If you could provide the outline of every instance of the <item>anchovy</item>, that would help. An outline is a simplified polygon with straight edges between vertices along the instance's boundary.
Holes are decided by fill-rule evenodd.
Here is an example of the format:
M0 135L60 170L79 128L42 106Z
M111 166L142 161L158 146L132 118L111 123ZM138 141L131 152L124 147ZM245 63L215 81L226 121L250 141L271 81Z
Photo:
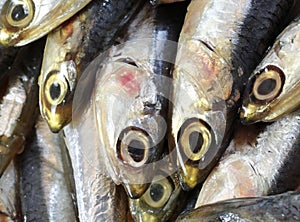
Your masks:
M239 127L236 129L235 136L227 150L225 155L220 162L217 167L213 170L204 183L200 192L196 206L198 206L226 199L241 197L252 197L279 193L291 190L295 190L300 184L299 162L300 154L300 115L293 114L285 117L265 127L256 125L244 127Z
M44 58L39 81L40 88L39 95L40 110L43 116L47 121L52 131L57 132L70 122L72 117L72 102L76 85L82 73L90 61L113 44L115 39L120 31L127 23L144 2L143 0L136 1L132 0L121 1L113 0L98 0L92 2L84 9L48 35L44 54Z
M7 166L17 153L21 152L23 147L23 143L33 127L34 121L38 112L37 106L38 94L38 90L37 81L42 59L44 43L44 39L41 40L34 43L21 49L20 50L14 63L11 70L4 75L0 77L0 97L1 95L0 111L0 177Z
M81 0L77 1L73 0L66 0L62 1L52 0L23 0L19 1L11 0L3 0L0 4L0 44L7 46L22 46L30 43L42 37L71 17L89 3L92 0Z
M203 206L196 209L190 212L179 217L176 221L187 221L191 222L196 221L245 221L245 222L252 221L292 221L300 221L300 193L296 192L288 192L282 194L270 196L253 198L239 198L231 200L224 201L213 204Z
M89 106L86 110L83 115L73 120L81 124L76 125L72 123L68 125L64 128L65 141L69 151L74 172L74 176L79 214L80 221L102 221L106 220L111 221L127 221L126 218L130 218L128 214L129 210L128 207L126 194L122 187L117 187L106 173L106 162L99 154L96 148L99 147L99 142L95 137L91 136L96 130L94 123L93 109ZM83 151L88 147L94 151L92 152L87 152Z
M162 157L164 140L167 129L167 108L166 101L170 88L172 63L176 54L176 43L169 40L177 40L185 9L182 5L173 6L174 14L166 14L167 8L154 8L148 4L140 12L120 38L119 43L112 47L104 54L96 58L86 69L77 87L73 109L73 117L82 108L91 103L95 110L96 130L89 136L99 138L99 145L98 150L106 161L107 171L116 184L123 184L129 196L133 198L138 198L145 192L156 172L155 168L161 168L155 162ZM91 147L83 145L89 147L83 152L89 155ZM85 96L90 94L91 97Z
M187 191L203 181L216 163L227 146L232 132L232 124L236 116L239 100L246 82L253 69L257 66L265 51L282 29L285 17L293 5L293 1L253 1L249 0L235 1L194 0L190 3L179 41L179 47L175 64L173 97L172 128L170 139L175 144L169 149L176 149L178 156L177 163L179 168L182 186Z
M23 217L24 221L78 221L76 202L75 187L73 179L73 175L72 168L63 139L60 135L54 134L50 131L46 122L39 116L38 120L35 126L35 131L30 139L28 139L23 153L17 157L18 167L20 174L20 193Z
M276 41L268 53L252 74L247 85L243 99L243 104L240 115L243 122L246 123L251 123L259 121L269 122L274 121L289 113L290 113L300 108L300 75L299 77L300 66L296 59L300 56L300 17L299 17L294 21L278 36Z

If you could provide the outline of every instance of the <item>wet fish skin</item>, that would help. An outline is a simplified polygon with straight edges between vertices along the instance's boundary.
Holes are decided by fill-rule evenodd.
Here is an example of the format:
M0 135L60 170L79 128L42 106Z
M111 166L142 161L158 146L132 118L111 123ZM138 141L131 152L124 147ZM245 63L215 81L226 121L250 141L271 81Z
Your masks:
M17 153L22 151L24 141L31 130L38 111L37 106L38 90L37 81L42 58L44 43L44 38L34 43L21 49L20 50L10 71L5 74L0 81L1 89L0 120L2 123L0 127L0 177L7 166Z
M45 35L65 21L88 4L92 0L81 0L77 1L71 0L62 1L50 0L24 0L20 1L6 0L1 3L0 8L1 17L0 24L1 22L0 31L0 44L7 46L22 46L30 43Z
M35 126L35 131L27 141L24 152L16 158L20 179L20 193L22 209L23 219L27 221L79 221L76 203L75 185L74 184L72 168L63 139L60 134L54 134L50 131L46 122L39 116L39 117Z
M266 126L262 124L256 125L238 127L235 132L235 136L228 147L224 156L210 174L203 185L197 200L196 206L199 206L227 199L242 197L252 197L280 193L296 189L300 183L300 175L299 170L300 164L298 160L300 157L300 152L299 148L300 144L300 118L299 114L291 114L271 124ZM239 135L242 130L243 134Z
M179 217L176 221L300 221L300 194L296 192L286 192L286 193L270 196L261 197L253 198L239 198L220 202L213 204L203 206L196 209Z
M13 161L12 161L4 172L1 178L0 179L0 221L3 222L14 221L16 222L21 221L21 213L19 187L19 175L17 171L16 167Z
M300 79L298 74L300 69L299 63L295 60L300 54L300 17L299 17L289 25L277 38L274 44L265 57L257 67L250 77L245 92L243 99L243 105L240 114L243 123L248 124L260 121L269 122L275 121L285 115L294 111L300 107Z
M53 132L58 132L72 120L72 102L77 83L83 71L86 67L94 58L113 44L115 39L120 31L128 22L135 13L141 7L143 0L136 1L130 0L123 1L109 0L111 1L102 0L97 1L92 1L89 5L58 28L48 34L47 41L44 54L44 58L39 83L40 87L39 98L40 109L43 116L48 122L49 126ZM57 90L57 86L60 86L60 90Z
M262 2L258 1L239 1L237 2L201 0L190 3L183 28L180 36L179 47L175 64L178 68L174 70L174 82L173 99L174 105L172 113L172 130L170 139L175 144L169 149L176 149L178 156L177 164L180 168L181 182L184 190L188 190L203 182L228 145L232 131L232 125L235 120L244 86L251 72L259 62L267 48L272 42L280 31L285 16L293 5L293 1ZM194 132L199 140L194 139L192 143L198 151L194 154L190 145L189 137ZM252 38L254 32L256 37Z

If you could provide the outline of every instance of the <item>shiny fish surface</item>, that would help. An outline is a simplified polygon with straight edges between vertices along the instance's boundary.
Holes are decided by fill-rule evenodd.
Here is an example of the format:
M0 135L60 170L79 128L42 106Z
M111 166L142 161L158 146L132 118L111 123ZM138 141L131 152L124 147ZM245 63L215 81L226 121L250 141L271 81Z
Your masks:
M274 121L291 112L294 111L300 107L300 64L297 60L300 55L300 17L299 17L294 21L278 36L276 41L268 53L250 77L243 99L243 106L241 110L240 117L244 123L251 123L259 121L269 122Z
M0 95L1 97L0 110L0 175L1 175L9 163L18 152L22 151L24 141L27 135L29 134L32 127L38 111L37 107L38 91L37 81L41 64L44 44L44 40L43 39L25 47L20 50L11 70L4 75L0 77Z
M115 0L105 1L107 0L98 0L92 2L84 9L51 33L48 34L44 55L43 63L39 80L40 89L39 96L40 109L43 116L47 121L52 131L57 132L63 127L71 121L72 115L72 103L76 85L83 71L92 59L112 45L120 30L125 26L132 16L141 5L143 1L127 0L122 2Z
M200 192L196 206L200 206L206 204L222 200L241 197L252 197L265 195L284 192L288 190L295 190L300 183L299 163L300 153L300 116L293 114L285 117L265 127L251 126L236 128L235 136L227 150L225 155L217 166L210 174L204 183Z
M19 180L17 170L14 163L12 162L11 162L5 171L0 179L0 221L3 222L7 222L20 221L21 214L21 210L19 204L19 195L18 190Z
M89 156L85 155L82 151L84 147L82 146L98 147L98 140L91 136L96 130L95 125L91 123L95 122L92 106L89 106L79 119L75 119L73 120L79 123L76 127L72 124L67 125L64 129L65 139L69 151L73 169L74 171L74 175L79 215L80 221L101 221L105 220L112 221L125 221L129 212L126 194L122 187L117 187L109 177L105 173L106 163L97 150L92 152ZM85 138L85 142L81 140Z
M176 27L182 22L185 8L181 6L173 7L175 14L169 14L171 18L162 16L166 8L159 12L160 9L147 4L130 25L120 40L121 44L111 47L107 54L95 59L84 72L90 77L95 77L93 83L95 87L91 100L94 108L98 134L92 136L100 139L98 150L106 161L107 172L117 184L123 183L129 196L133 198L138 198L145 192L156 172L156 161L161 157L166 129L167 102L164 98L169 91L166 79L170 80L165 76L170 76L171 65L174 60L177 45L168 44L169 39L175 40L177 31L177 39L180 28ZM77 91L77 104L75 108L75 112L77 107L84 107L81 101L86 101L82 95L88 93L85 89L91 87L84 84ZM84 153L88 157L92 147L84 146ZM155 20L159 13L162 21ZM160 61L165 55L166 62ZM170 21L177 21L174 26Z
M279 32L283 21L293 4L293 1L253 1L249 0L233 1L195 0L190 3L179 41L179 47L175 63L174 80L172 122L172 128L170 140L174 140L174 146L169 149L176 149L178 156L177 163L180 169L181 184L185 190L191 189L203 181L216 163L224 150L228 145L233 121L236 117L238 103L247 79L262 57L264 52Z
M245 198L229 200L209 205L206 205L196 209L195 210L183 215L175 221L187 221L191 222L202 221L219 221L223 222L230 221L241 221L246 222L255 221L259 222L270 221L286 221L295 222L300 220L300 193L294 192L289 192L281 194L271 196L252 198Z
M52 133L48 127L47 123L39 116L38 120L35 126L35 133L33 133L33 137L28 139L23 153L17 157L19 174L20 176L20 195L22 210L22 216L24 221L47 221L51 222L62 221L79 221L77 213L75 189L73 177L72 168L63 139L60 135Z
M0 11L1 15L0 20L0 44L7 46L22 46L32 42L45 35L69 18L88 4L92 0L80 0L76 1L72 0L66 0L62 1L54 0L4 0L0 5Z
M144 194L140 198L136 199L129 199L130 208L131 214L135 221L140 222L144 221L159 222L166 221L170 219L170 217L178 215L182 207L185 203L186 198L185 198L187 194L182 190L179 183L178 176L174 174L170 176L166 176L163 172L160 174L158 173L153 179L152 183Z

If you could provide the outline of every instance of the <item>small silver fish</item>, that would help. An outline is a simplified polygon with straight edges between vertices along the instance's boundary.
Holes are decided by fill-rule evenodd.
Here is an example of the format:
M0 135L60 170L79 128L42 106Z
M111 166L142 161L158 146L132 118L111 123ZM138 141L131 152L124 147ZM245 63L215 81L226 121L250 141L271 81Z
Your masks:
M37 102L38 96L38 89L37 82L39 71L41 66L44 43L44 38L32 44L25 47L20 50L11 69L5 75L0 77L0 97L1 95L0 111L0 177L7 166L17 153L21 152L26 138L31 131L35 119L38 112Z
M43 120L40 115L35 126L35 131L32 138L28 139L23 153L16 158L20 179L20 201L22 208L22 216L25 221L75 221L73 222L79 221L77 213L75 186L74 184L72 168L62 136L59 134L53 134L50 130L45 120Z
M243 99L243 104L240 115L241 118L244 123L251 123L259 121L269 122L274 121L291 112L300 108L300 65L297 59L300 55L300 17L299 17L294 21L278 36L276 41L268 53L250 77Z
M172 126L170 139L175 145L169 149L176 149L178 156L176 161L179 168L182 188L188 190L203 182L228 145L232 129L232 125L238 110L238 103L246 81L253 70L257 65L262 57L264 52L279 32L285 16L293 5L293 1L257 1L246 0L236 1L195 0L190 3L179 41L179 47L175 64L173 97Z
M92 0L78 0L80 1L68 0L61 1L53 0L2 0L0 6L0 44L7 46L22 46L30 43L45 35L65 21L88 4Z
M300 115L293 114L285 117L263 128L255 125L239 127L236 129L235 136L230 145L226 150L226 154L219 163L217 167L212 171L204 183L200 192L196 206L199 206L227 199L242 197L252 197L284 192L288 190L295 190L300 183L299 163L300 153Z
M272 221L283 222L288 221L293 222L300 221L300 193L294 192L289 192L277 195L253 198L239 198L231 200L224 201L213 204L203 206L196 209L188 213L182 215L175 221L179 222L181 221L196 222L201 221L205 222L214 221L222 221L220 222L235 221L247 222L254 221Z

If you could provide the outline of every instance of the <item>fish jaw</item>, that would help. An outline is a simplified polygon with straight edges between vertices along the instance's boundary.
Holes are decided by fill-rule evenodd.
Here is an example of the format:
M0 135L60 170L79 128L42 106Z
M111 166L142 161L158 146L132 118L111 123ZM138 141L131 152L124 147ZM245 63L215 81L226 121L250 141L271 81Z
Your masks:
M173 110L172 117L172 136L176 142L176 148L178 156L177 162L182 169L180 175L181 180L184 190L191 189L203 180L202 170L213 160L221 145L225 131L226 123L226 101L229 97L232 89L232 79L227 62L220 57L200 41L190 40L186 46L180 45L175 65L174 76ZM206 145L201 147L204 149L197 152L203 156L194 161L189 160L195 153L191 151L188 155L182 155L183 151L180 144L181 138L187 128L190 132L190 136L193 132L200 134L207 139ZM189 140L188 133L185 140ZM199 125L194 127L193 124ZM195 128L194 132L191 128Z

